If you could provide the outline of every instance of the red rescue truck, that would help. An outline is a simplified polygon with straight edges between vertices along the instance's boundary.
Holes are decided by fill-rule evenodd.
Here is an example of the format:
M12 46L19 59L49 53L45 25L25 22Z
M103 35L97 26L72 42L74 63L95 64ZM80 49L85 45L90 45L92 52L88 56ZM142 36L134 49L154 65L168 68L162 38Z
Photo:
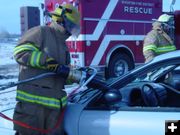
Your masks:
M144 62L144 58L142 52L143 44L143 40L146 34L151 30L152 26L152 20L157 18L162 14L162 0L97 0L45 0L45 10L49 12L53 10L61 4L66 3L71 3L78 8L81 14L81 32L77 39L70 37L67 41L67 45L70 51L71 57L71 64L79 66L92 66L98 69L99 73L101 71L107 77L119 76L132 69L137 65ZM169 12L174 15L175 25L175 30L172 35L172 38L175 38L175 43L178 49L180 46L180 25L177 23L180 22L180 11Z

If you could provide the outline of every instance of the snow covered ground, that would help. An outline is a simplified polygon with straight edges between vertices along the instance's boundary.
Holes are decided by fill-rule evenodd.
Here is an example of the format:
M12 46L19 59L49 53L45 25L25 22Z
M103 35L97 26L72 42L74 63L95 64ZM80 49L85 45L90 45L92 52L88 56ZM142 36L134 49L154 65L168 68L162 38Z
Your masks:
M6 84L17 81L18 73L18 66L14 59L13 58L13 48L14 48L16 44L8 43L0 43L0 88ZM14 87L2 91L1 89L0 92L0 111L11 108L15 105L15 87Z
M13 58L13 48L14 48L16 44L14 43L0 43L0 88L8 83L17 81L18 73L18 66L14 59ZM4 90L0 90L0 112L2 112L10 117L12 117L13 108L14 108L16 102L15 97L15 91L16 87L12 87ZM5 135L13 135L14 133L14 131L12 129L13 125L12 122L6 120L2 118L0 118L0 134Z

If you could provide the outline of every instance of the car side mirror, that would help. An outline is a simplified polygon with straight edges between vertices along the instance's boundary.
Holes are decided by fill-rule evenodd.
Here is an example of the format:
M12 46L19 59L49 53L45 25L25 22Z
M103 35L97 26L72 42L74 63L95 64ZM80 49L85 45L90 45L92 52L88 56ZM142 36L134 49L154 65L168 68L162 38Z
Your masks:
M112 104L113 104L117 103L121 101L122 97L121 93L118 91L120 90L112 89L110 90L109 90L104 94L104 98L107 103L111 105Z

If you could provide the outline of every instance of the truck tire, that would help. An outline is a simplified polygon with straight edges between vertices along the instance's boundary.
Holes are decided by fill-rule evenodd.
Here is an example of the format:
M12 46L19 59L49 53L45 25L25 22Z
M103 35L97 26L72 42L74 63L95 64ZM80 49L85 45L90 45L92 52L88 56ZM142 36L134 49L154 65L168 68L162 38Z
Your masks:
M113 56L112 57L109 62L109 65L106 70L106 77L107 79L115 77L117 77L121 76L130 70L134 68L134 63L133 61L127 54L123 53L118 53Z

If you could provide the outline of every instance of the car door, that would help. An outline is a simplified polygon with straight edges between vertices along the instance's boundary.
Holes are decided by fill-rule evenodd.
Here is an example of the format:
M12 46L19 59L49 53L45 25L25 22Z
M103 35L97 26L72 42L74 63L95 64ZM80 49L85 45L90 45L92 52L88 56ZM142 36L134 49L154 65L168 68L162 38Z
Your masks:
M145 107L141 108L131 107L121 107L112 109L108 108L100 107L95 107L93 108L86 108L81 114L79 121L79 135L135 135L133 134L142 135L164 135L165 133L165 121L168 120L179 120L180 118L180 108L171 108Z

